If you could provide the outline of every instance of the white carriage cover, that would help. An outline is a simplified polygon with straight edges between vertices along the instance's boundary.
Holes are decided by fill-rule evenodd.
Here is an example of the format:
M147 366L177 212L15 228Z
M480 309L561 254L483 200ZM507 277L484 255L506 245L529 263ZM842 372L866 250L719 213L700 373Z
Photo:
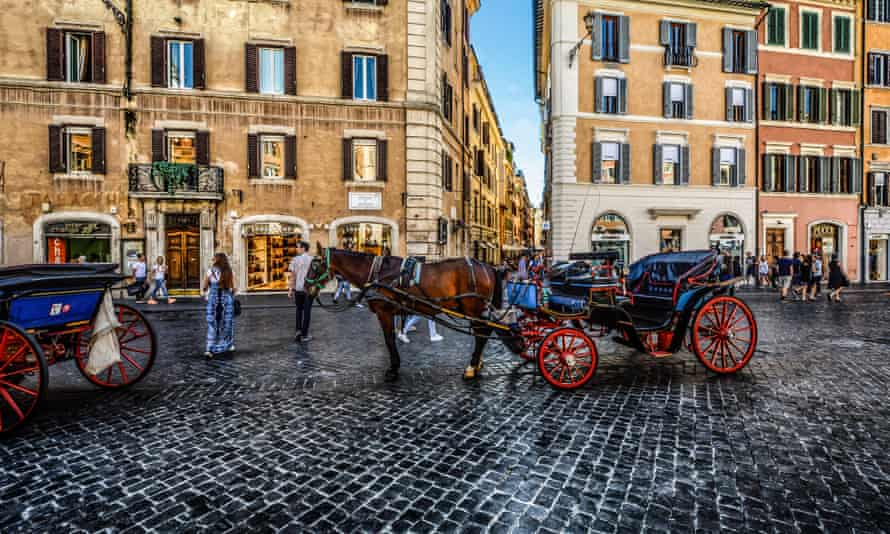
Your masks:
M88 362L85 370L88 374L95 375L107 369L111 366L121 361L120 348L116 328L121 325L117 320L110 291L106 291L93 323L93 330L90 343Z

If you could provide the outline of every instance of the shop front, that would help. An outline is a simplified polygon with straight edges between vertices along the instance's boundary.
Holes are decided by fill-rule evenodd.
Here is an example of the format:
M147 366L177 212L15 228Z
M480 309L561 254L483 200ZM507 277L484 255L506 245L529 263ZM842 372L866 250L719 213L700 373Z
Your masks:
M91 221L59 221L45 224L43 228L46 256L43 260L49 263L57 264L77 262L100 263L112 263L112 228L110 224Z
M888 281L888 234L871 234L868 239L867 260L867 281L872 282Z
M351 222L337 226L336 233L337 247L377 255L393 254L393 233L390 225L376 222Z
M739 218L731 214L724 214L717 217L713 222L710 228L709 235L710 248L728 253L735 265L744 265L743 258L744 253L745 235L743 226Z
M865 282L883 282L890 281L890 209L883 207L869 207L864 209L863 217L864 223L864 259L865 263L864 278Z
M201 278L200 214L176 214L166 213L164 217L165 256L167 263L167 286L169 290L187 291L200 289Z
M591 234L591 252L616 252L618 256L617 265L621 267L629 264L630 258L630 247L631 235L626 221L619 215L612 213L607 213L598 217L595 222Z
M259 222L244 224L241 228L241 234L245 242L246 258L246 289L253 292L274 291L283 291L287 289L287 269L291 260L297 253L297 242L303 239L303 228L297 224L277 222Z
M809 232L809 246L808 253L817 254L821 254L825 259L829 259L836 254L843 265L845 248L842 245L842 229L840 225L828 222L821 222L811 225Z

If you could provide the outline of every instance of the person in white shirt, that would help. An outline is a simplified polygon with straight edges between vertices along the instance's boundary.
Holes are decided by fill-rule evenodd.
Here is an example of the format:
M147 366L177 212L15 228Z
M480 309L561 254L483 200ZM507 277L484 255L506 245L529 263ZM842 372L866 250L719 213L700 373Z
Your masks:
M144 254L139 254L137 260L132 267L132 275L136 284L138 284L138 290L136 293L137 302L140 302L144 300L144 295L146 290L147 268Z
M166 299L168 304L172 304L176 302L176 299L169 297L169 294L165 284L166 272L166 266L163 256L159 256L156 261L156 265L152 268L152 276L154 285L147 301L150 304L157 304L155 297Z
M309 244L301 240L297 245L297 255L292 260L288 268L288 293L290 298L294 300L296 307L296 328L295 341L309 342L312 338L309 333L311 317L311 310L314 297L305 291L305 280L311 266L312 259L308 252Z

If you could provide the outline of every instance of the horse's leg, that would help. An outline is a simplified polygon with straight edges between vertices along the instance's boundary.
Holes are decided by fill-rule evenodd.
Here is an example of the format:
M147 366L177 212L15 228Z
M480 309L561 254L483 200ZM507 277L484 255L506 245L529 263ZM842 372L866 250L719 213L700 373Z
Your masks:
M464 375L464 379L473 379L477 377L483 366L482 354L492 332L492 327L473 327L473 331L475 338L475 345L470 364L465 370Z
M400 358L395 340L395 313L389 307L376 303L371 306L374 313L376 314L384 336L385 341L390 357L390 367L385 374L386 381L393 381L397 379L400 366Z

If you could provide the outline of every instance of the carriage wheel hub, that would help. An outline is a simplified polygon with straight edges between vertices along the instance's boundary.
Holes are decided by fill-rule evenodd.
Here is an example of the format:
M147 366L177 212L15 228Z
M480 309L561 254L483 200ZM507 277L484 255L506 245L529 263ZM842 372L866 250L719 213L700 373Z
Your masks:
M575 363L575 356L571 354L564 354L563 356L563 360L565 364L571 367L574 367Z

